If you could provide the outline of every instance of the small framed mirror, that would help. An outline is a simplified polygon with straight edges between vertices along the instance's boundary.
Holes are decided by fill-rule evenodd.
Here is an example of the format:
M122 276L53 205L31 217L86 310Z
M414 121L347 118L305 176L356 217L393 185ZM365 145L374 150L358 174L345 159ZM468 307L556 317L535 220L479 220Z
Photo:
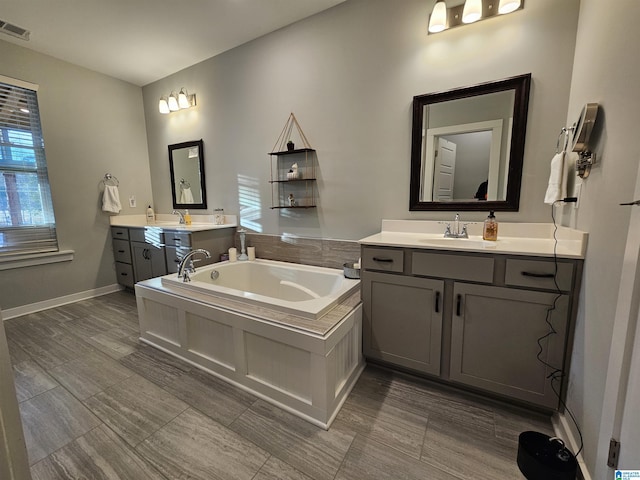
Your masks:
M205 184L203 140L200 140L168 145L170 169L170 179L172 190L173 208L192 209L206 209L207 207Z
M531 74L519 76L482 84L413 97L413 111L410 198L410 210L479 210L518 211L519 203Z

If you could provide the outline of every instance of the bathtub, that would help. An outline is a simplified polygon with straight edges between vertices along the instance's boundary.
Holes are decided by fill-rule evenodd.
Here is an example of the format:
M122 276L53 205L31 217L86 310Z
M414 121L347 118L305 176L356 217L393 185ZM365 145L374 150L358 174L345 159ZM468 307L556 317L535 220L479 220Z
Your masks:
M346 279L340 270L267 260L258 259L254 261L236 262L224 262L200 268L191 276L191 282L185 282L174 274L161 278L162 284L207 294L240 300L247 303L259 305L300 316L317 319L359 288L359 280Z
M362 308L360 300L359 280L346 279L339 270L258 259L250 262L223 262L200 268L191 276L192 282L184 282L174 274L141 282L135 285L141 341L158 348L323 428L328 428L364 368L362 353Z

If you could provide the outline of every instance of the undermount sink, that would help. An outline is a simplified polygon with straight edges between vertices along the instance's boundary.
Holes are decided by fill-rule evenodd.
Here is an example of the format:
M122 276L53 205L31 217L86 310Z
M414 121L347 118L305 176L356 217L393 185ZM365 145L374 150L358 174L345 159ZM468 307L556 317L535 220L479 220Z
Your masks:
M499 241L488 241L480 239L466 238L440 237L433 238L424 238L419 240L419 242L436 246L448 246L456 248L462 247L473 248L497 248Z

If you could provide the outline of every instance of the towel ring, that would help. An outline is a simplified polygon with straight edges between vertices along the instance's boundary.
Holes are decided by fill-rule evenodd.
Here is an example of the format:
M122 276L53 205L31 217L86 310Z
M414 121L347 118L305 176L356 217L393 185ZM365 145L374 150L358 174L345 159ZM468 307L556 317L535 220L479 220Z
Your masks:
M113 175L109 173L106 173L102 181L102 183L106 186L119 186L119 180Z
M569 138L570 138L570 134L574 129L576 127L563 127L560 132L557 139L556 148L556 154L560 153L568 148ZM562 150L560 146L561 142L561 138L565 137L562 143Z

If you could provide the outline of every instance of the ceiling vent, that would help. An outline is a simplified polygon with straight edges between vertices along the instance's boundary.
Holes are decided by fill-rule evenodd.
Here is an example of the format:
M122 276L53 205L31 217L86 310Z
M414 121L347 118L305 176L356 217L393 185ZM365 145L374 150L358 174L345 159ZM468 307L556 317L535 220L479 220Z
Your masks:
M2 33L28 41L30 35L30 31L16 25L7 22L0 19L0 33Z

